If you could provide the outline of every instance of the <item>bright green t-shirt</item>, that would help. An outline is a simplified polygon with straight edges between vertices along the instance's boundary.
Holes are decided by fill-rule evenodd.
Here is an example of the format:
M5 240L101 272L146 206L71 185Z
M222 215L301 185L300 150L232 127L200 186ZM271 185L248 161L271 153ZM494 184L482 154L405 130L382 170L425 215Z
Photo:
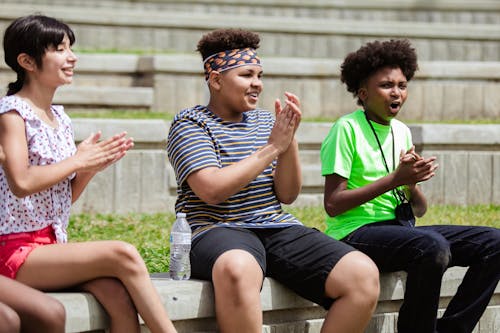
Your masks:
M335 174L347 179L347 189L360 188L381 178L388 174L376 139L368 123L363 110L358 110L340 118L334 123L323 143L321 149L322 175L325 176ZM336 239L341 239L353 231L366 224L381 221L395 219L394 210L398 203L392 192L389 191L359 206L333 217L327 215L326 220L327 228L325 233ZM412 145L411 133L408 127L396 119L392 119L389 126L371 122L380 141L388 167L391 172L398 166L401 149L407 151ZM393 139L391 133L391 126L394 134L394 164L393 161Z

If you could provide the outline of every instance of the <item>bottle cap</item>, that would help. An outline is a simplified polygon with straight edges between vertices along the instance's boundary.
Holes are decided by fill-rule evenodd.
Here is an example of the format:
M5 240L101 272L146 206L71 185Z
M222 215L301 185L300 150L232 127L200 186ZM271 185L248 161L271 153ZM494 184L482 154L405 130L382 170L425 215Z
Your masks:
M177 218L185 218L186 217L186 213L184 213L180 212L176 214Z

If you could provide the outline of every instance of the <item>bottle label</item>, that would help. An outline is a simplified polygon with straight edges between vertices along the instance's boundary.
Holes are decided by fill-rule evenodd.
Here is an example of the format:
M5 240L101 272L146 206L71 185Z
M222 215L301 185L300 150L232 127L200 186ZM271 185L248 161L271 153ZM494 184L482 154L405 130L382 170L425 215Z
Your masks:
M187 233L173 232L171 232L170 237L170 243L181 244L191 244L191 234Z

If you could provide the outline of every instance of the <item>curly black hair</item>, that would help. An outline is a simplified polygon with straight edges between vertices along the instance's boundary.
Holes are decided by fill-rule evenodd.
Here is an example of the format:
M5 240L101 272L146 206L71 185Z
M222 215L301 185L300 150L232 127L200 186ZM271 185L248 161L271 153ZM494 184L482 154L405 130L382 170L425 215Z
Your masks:
M358 91L363 82L379 69L386 67L400 68L408 82L413 78L415 72L418 68L417 57L415 50L407 39L401 40L378 41L369 42L356 51L348 54L341 66L341 81L346 84L348 91L352 93L354 97L358 97ZM362 101L358 98L357 105L362 105Z
M202 56L203 60L212 55L218 52L235 49L249 47L255 49L259 48L260 38L258 34L247 30L239 29L217 29L202 36L197 45L197 50Z

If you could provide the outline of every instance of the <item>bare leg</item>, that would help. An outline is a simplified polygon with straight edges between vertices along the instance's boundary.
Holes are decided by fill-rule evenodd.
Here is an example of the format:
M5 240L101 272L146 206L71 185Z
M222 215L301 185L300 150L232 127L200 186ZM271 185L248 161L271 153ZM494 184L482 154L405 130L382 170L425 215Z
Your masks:
M93 294L105 309L110 318L110 327L109 332L112 333L128 332L133 333L139 333L140 329L137 312L128 292L120 281L114 278L99 278L101 279L92 280L81 285L81 289L90 293Z
M0 294L0 302L7 304L19 317L21 325L21 332L59 333L63 333L65 326L65 310L62 304L55 299L37 290L33 289L14 280L0 276L0 284L2 292Z
M177 332L170 320L158 294L150 278L144 262L134 246L120 241L97 241L93 242L58 244L40 246L33 250L18 272L16 279L40 290L55 290L75 286L88 281L103 277L114 277L121 281L130 295L139 313L152 333Z
M262 269L251 254L242 250L230 250L221 255L216 261L213 268L212 277L214 286L215 294L216 313L220 331L224 333L262 333L262 313L260 301L260 290L263 279Z
M0 303L0 333L16 333L20 332L21 322L20 324L20 319L16 312L11 308L4 303Z
M379 293L379 275L377 267L370 258L358 251L347 253L339 262L338 262L328 276L326 283L326 294L330 297L336 299L326 316L321 332L324 333L339 333L343 332L358 333L362 333L366 327L376 306Z

